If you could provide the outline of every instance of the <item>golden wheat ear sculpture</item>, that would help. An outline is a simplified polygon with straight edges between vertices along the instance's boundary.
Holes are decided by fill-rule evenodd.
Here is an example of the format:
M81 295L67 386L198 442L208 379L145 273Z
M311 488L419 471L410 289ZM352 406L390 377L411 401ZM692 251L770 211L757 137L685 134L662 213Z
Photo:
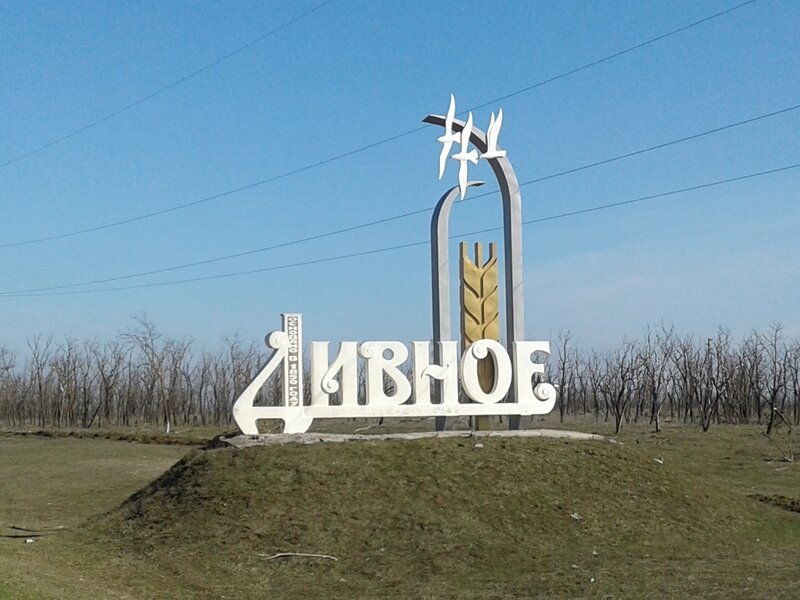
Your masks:
M484 261L482 243L475 243L475 257L474 261L469 255L467 242L460 242L461 316L462 349L466 349L474 342L483 339L500 340L498 269L498 261L495 243L489 243L489 257ZM490 356L480 361L478 368L479 379L482 389L487 392L491 391L494 385L494 362ZM478 428L483 429L488 425L487 420L479 419Z

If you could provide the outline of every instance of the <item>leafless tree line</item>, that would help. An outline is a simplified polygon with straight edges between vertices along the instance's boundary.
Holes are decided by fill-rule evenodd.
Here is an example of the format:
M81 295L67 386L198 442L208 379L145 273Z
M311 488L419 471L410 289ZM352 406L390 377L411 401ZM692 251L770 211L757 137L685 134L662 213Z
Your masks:
M226 340L224 348L216 353L193 354L190 340L164 337L149 321L140 320L135 330L102 344L93 340L77 341L70 338L59 344L50 337L39 336L29 340L27 357L22 358L0 346L0 422L7 426L71 427L159 425L167 429L179 425L224 425L230 422L232 401L249 382L265 359L264 352L254 344L246 345L235 339Z
M682 337L666 326L648 330L642 339L623 342L619 348L608 353L584 352L572 346L570 332L561 333L550 367L551 378L559 386L558 411L562 421L566 416L592 414L596 420L613 421L618 432L623 423L648 421L658 432L663 420L698 424L705 431L713 424L762 423L768 436L777 425L800 424L800 341L786 339L780 325L774 325L765 332L754 332L736 344L728 330L721 329L714 338L700 340L690 336Z
M79 427L155 425L167 428L190 425L230 425L232 403L266 361L266 346L229 339L218 352L195 352L189 340L162 336L147 320L139 320L136 328L107 342L66 340L60 343L42 335L29 341L24 357L0 346L0 425L15 427ZM777 324L765 332L756 332L736 343L729 332L721 329L714 338L700 340L690 336L682 337L666 326L649 329L641 339L623 342L618 348L606 352L582 351L573 345L571 334L562 332L550 358L548 377L560 388L556 407L560 418L586 415L614 423L617 430L626 422L647 422L659 431L664 420L696 424L706 430L713 424L763 423L768 435L777 425L800 424L800 341L787 339ZM269 404L280 402L280 377L274 377L258 401ZM364 378L362 369L359 380L362 399Z

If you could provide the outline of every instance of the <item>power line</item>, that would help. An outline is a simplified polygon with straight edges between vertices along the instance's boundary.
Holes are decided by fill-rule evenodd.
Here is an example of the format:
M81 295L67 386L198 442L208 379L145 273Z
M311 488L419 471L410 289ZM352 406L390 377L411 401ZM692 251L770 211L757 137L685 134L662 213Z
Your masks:
M590 163L577 167L561 171L548 175L519 183L520 187L538 183L618 161L692 140L731 129L754 122L800 109L800 104L789 107L709 130L627 153L603 160ZM476 198L487 196L496 192L488 192L472 196Z
M668 32L607 56L581 66L566 72L505 95L491 101L475 106L469 110L474 110L485 107L491 104L508 99L579 72L648 46L659 41L697 26L739 9L755 2L757 0L749 0L723 11Z
M34 292L46 291L106 283L152 275L184 269L192 267L206 265L287 247L318 240L406 218L415 215L431 212L433 208L425 208L417 210L351 226L310 236L231 254L174 266L77 283L67 284L37 288L0 292L0 296Z
M422 125L330 157L257 181L192 201L144 214L99 225L42 237L4 244L0 244L0 248L19 247L74 237L134 223L207 203L302 173L380 146L424 130L428 125ZM752 4L758 0L748 0L730 8L629 47L520 89L462 111L466 113L532 90L635 51L662 40L683 32ZM74 132L69 137L78 133Z
M223 56L124 106L118 109L50 141L25 153L0 164L0 169L16 163L74 137L114 118L174 88L224 62L314 13L335 0L326 0L319 4L249 42L235 49Z
M524 221L525 225L541 223L576 216L643 202L689 192L754 178L800 168L800 162L791 165L744 175L665 192L597 206ZM482 231L475 231L463 235L470 235L474 233L482 233ZM493 228L497 231L502 228Z
M180 270L224 261L318 240L403 219L432 211L432 208L423 208L343 228L254 249L173 266L75 283L1 292L0 295L49 291L118 281ZM790 107L774 111L684 137L590 163L520 183L521 187L564 176L671 146L689 141L799 109L800 105ZM471 196L469 199L476 199L496 194L497 190Z
M0 248L17 247L68 238L121 226L189 208L264 185L306 171L394 140L424 128L424 126L411 131L397 135L363 147L326 159L265 179L193 201L156 211L129 218L100 225L55 235L4 244L0 244Z
M84 294L149 288L221 279L296 268L338 261L427 245L430 240L422 240L403 244L299 262L221 274L166 281L96 289L38 293L27 293L9 294L2 297L35 297ZM523 225L528 225L552 221L667 197L777 173L800 168L800 163L729 178L635 198L529 220L523 221ZM493 227L451 235L451 239L472 235L500 231L503 227Z

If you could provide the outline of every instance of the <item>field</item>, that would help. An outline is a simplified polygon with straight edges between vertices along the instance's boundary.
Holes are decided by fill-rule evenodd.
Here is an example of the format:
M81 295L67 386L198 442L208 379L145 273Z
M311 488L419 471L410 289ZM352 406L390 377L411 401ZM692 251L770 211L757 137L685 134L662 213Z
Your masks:
M541 439L455 439L260 448L201 450L190 445L134 442L125 439L166 441L152 432L108 432L113 439L0 435L0 598L323 598L797 598L800 587L800 471L797 463L786 463L755 427L716 427L705 433L696 428L669 426L657 436L641 426L628 426L619 434L620 443ZM189 444L212 435L211 430L179 434L171 440ZM569 428L608 434L605 424L571 422ZM273 556L284 552L323 554L334 558Z

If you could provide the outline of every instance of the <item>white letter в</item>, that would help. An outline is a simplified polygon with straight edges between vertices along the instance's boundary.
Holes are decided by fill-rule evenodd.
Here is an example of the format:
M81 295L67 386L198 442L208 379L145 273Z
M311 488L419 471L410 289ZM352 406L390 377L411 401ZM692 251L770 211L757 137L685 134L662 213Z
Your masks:
M395 341L383 342L374 341L363 343L359 349L359 354L366 359L366 376L367 404L401 405L411 397L411 385L409 381L398 367L404 363L408 356L408 350L404 344ZM395 386L395 393L390 396L386 394L384 387L384 373ZM384 354L387 350L391 356L387 359Z

